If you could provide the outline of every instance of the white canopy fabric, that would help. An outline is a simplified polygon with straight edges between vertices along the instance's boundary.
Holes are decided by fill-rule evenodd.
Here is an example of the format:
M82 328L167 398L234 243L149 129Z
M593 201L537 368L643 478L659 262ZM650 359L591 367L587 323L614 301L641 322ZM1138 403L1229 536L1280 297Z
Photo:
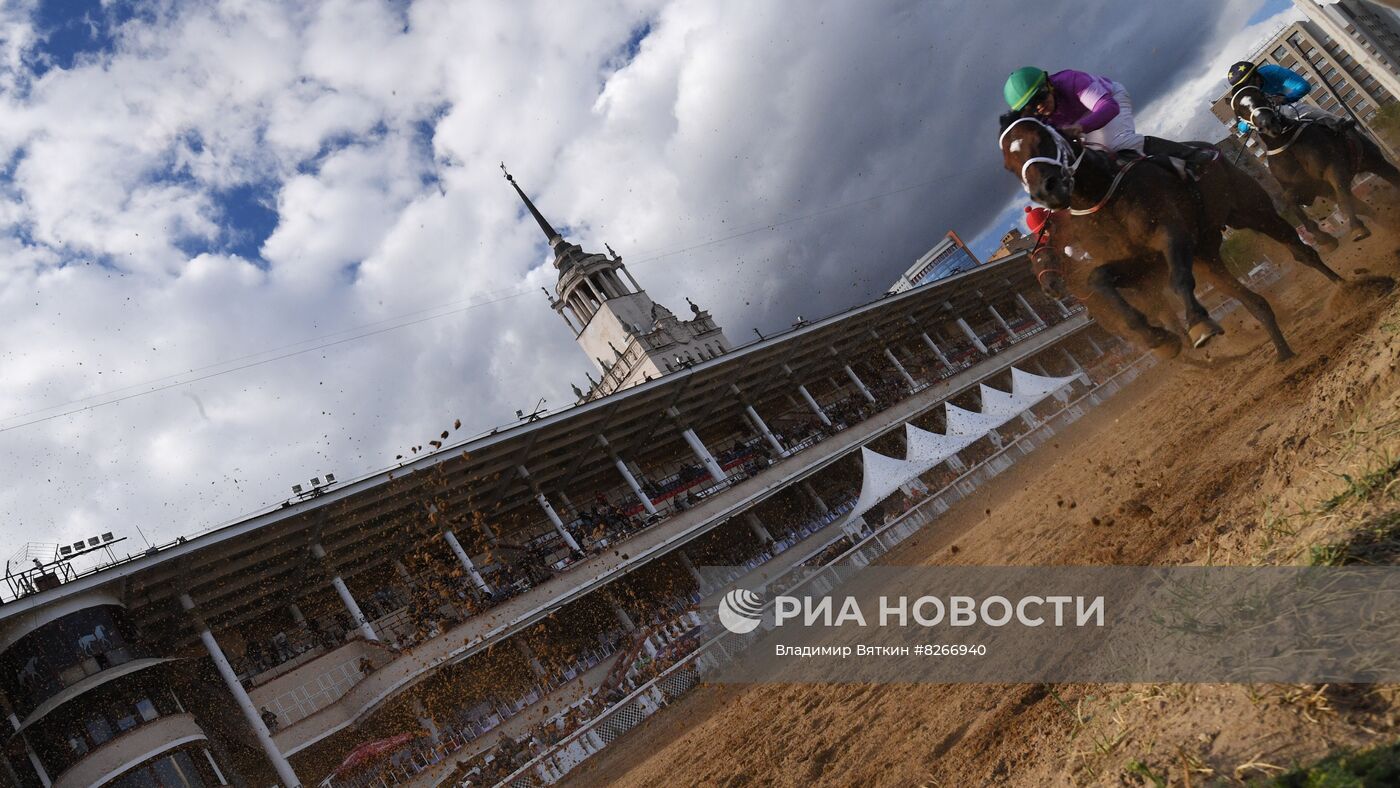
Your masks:
M1011 371L1012 385L1012 392L1017 395L1026 396L1035 396L1040 399L1074 382L1079 376L1057 377L1049 377L1032 374L1013 367Z
M981 437L991 430L1005 422L1010 416L1004 417L1000 415L988 415L965 410L945 401L946 431L949 436L961 436L970 438L969 443Z
M980 391L983 415L999 417L1003 423L1017 416L1034 405L1043 398L1045 394L1031 395L1021 395L1005 392L980 383Z
M920 473L937 465L952 456L975 440L966 436L954 436L944 435L917 428L911 423L906 423L906 460L920 466Z
M945 402L946 435L926 431L906 422L906 458L902 460L885 456L862 446L863 480L861 493L846 522L851 522L892 494L907 482L944 461L997 427L1016 417L1044 398L1073 382L1078 377L1049 377L1031 374L1012 367L1012 393L981 385L982 413L972 412Z
M849 517L853 520L895 492L902 485L922 472L917 463L893 458L875 452L863 446L861 450L863 466L863 480L861 493Z

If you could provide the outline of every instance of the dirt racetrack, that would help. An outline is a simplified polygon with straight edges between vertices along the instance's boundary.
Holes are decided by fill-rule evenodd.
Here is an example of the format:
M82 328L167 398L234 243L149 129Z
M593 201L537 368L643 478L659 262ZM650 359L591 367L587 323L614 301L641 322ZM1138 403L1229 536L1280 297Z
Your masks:
M1062 435L988 484L885 558L890 564L1296 564L1356 561L1395 563L1400 536L1400 374L1400 299L1394 294L1360 304L1332 304L1321 277L1289 261L1282 282L1267 293L1299 357L1278 366L1265 336L1242 309L1231 314L1210 364L1163 363ZM1400 690L1394 687L1336 687L1261 685L967 685L825 686L782 685L741 688L700 687L573 771L569 785L1154 785L1228 784L1265 777L1342 748L1392 743L1400 730ZM1397 238L1378 220L1376 236L1327 256L1339 272L1400 275Z

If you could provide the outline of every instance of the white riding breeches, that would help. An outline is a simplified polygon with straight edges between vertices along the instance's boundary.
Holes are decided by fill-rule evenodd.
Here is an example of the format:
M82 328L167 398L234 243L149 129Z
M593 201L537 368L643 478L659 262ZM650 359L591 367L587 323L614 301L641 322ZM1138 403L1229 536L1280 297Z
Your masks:
M1130 149L1141 155L1144 151L1144 137L1136 131L1132 101L1124 86L1116 82L1112 82L1112 94L1119 106L1119 113L1101 129L1085 133L1083 139L1085 143L1112 152Z

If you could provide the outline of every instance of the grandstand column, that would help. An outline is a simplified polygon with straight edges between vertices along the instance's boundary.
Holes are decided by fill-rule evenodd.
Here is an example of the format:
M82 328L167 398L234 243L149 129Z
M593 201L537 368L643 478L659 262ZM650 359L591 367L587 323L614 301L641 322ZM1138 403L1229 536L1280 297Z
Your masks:
M751 511L745 513L744 517L746 522L755 536L760 542L765 544L773 540L770 534L756 515Z
M956 453L945 459L946 464L954 471L960 473L966 470L967 466Z
M479 590L486 594L491 594L492 590L474 565L457 538L451 530L444 530L443 535L450 548Z
M598 435L597 438L599 442L606 450L621 475L647 512L653 515L658 513L650 497L643 489L629 468L614 450L604 435Z
M797 389L805 402L824 425L829 427L833 424L830 419L810 393L804 384L798 384ZM790 378L795 377L794 372L788 365L784 364L782 367L783 372Z
M565 512L576 516L580 511L572 504L572 502L566 493L561 490L557 494L564 507Z
M684 549L675 551L683 567L696 583L698 588L703 592L707 585L693 562Z
M817 492L808 480L802 480L801 486L805 493L809 496L816 506L821 514L825 514L830 511L829 507Z
M1092 337L1088 331L1082 333L1084 338L1094 351L1096 357L1101 357L1105 355L1105 352Z
M1070 309L1065 305L1061 299L1055 298L1050 299L1054 302L1062 316L1066 318L1071 315Z
M957 317L955 321L964 334L969 340L982 354L986 355L990 354L989 350L978 335L974 332L966 320L961 317Z
M883 352L887 358L906 382L912 392L917 388L917 384L902 364L894 354L890 348L886 347Z
M42 784L43 788L51 788L52 782L37 754L30 744L27 736L20 732L21 723L15 714L9 713L9 720L15 732L21 738L28 758Z
M545 495L530 475L525 466L519 464L517 468L520 476L526 480L534 494L537 502L566 545L574 552L582 552L578 543L565 527L561 519Z
M327 559L326 552L320 543L312 543L311 548L312 555L323 564L331 575L332 584L353 621L357 622L360 631L367 641L375 642L379 640L378 636L341 577L334 569Z
M986 436L997 449L1003 448L1004 444L1002 438L995 428L987 432Z
M637 628L630 616L617 600L610 593L606 594L611 609L615 617L625 630L629 632L635 631Z
M672 407L667 410L667 414L681 426L681 434L702 464L708 471L714 481L721 482L726 478L722 468L693 429L683 424L680 419L680 413L676 408Z
M872 394L850 366L847 364L842 367L849 378L857 388L864 398L871 403L875 403L876 401Z
M1043 328L1046 324L1044 320L1031 306L1023 294L1018 291L1015 294L1015 300L1022 311L1029 317L1036 321L1037 324Z
M872 403L877 402L871 393L849 364L843 362L842 365L843 370L847 376L866 400ZM828 349L831 356L839 361L841 357L833 346Z
M396 573L410 591L416 588L417 584L413 577L405 565L398 559L394 559L391 563Z
M527 662L533 674L538 678L543 678L547 676L547 672L528 643L521 637L516 637L512 639L521 655Z
M833 426L829 417L820 406L804 385L799 385L797 389L813 412L826 426Z
M254 732L259 744L285 788L300 788L301 783L288 761L274 742L270 732L262 720L259 712L244 688L204 619L195 609L195 604L188 592L179 595L180 605L191 618L205 647L225 684Z
M297 604L293 603L288 605L288 611L293 619L294 623L301 624L307 623L303 612Z
M1084 368L1080 365L1076 358L1072 355L1068 348L1061 347L1061 352L1076 372L1082 374L1085 372Z
M921 332L920 336L926 344L944 366L951 366L950 362L942 350L926 332Z
M441 744L441 730L420 697L415 694L410 698L410 708L421 728L427 732L432 742L436 744Z
M738 387L731 383L730 390L743 404L745 412L756 428L778 455L782 456L786 451L766 424L753 407L743 400L742 393Z
M996 321L1009 336L1014 336L1015 332L1011 328L1009 324L998 311L993 304L988 303L988 309Z

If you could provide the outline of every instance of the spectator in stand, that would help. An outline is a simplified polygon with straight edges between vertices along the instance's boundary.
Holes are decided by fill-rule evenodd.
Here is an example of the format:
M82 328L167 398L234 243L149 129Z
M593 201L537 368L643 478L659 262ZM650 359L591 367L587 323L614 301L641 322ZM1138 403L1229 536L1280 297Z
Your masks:
M280 722L277 714L268 709L264 706L259 709L259 715L262 722L267 728L269 732L275 733L280 727Z

